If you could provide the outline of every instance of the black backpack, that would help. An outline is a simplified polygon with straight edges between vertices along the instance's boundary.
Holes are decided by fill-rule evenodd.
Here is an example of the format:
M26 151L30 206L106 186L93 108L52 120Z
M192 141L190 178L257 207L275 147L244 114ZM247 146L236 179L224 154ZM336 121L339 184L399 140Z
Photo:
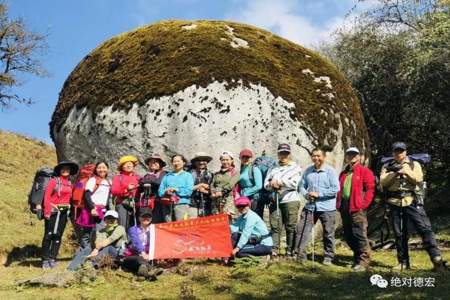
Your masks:
M42 220L43 216L43 203L45 191L48 184L50 180L54 175L53 169L47 167L43 167L38 170L35 175L32 186L30 192L28 196L28 201L30 212L31 212L37 215L38 219ZM36 205L42 205L42 210L36 210Z

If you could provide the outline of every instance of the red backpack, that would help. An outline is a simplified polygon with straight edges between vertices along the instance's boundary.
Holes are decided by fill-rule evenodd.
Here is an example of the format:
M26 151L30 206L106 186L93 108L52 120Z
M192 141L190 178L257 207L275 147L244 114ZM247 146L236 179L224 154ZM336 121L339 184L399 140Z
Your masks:
M72 205L76 208L83 208L85 205L85 201L84 194L86 187L87 182L90 178L95 176L94 173L96 164L87 164L82 167L79 172L79 175L73 189L72 198ZM102 179L96 177L96 183L93 193L98 188L100 184Z

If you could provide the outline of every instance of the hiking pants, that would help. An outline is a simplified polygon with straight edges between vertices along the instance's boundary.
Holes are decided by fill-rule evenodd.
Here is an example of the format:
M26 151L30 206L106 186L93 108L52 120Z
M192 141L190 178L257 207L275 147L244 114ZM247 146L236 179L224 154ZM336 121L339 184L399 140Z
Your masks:
M152 266L150 265L149 261L138 255L134 255L136 256L132 256L126 257L124 258L121 265L123 270L131 272L136 273L141 265L147 265L148 269L151 269Z
M244 247L237 252L235 256L239 258L241 257L258 256L263 256L268 255L272 253L272 246L268 246L260 244L249 244L247 243ZM233 248L235 248L238 242L240 237L239 233L236 232L231 235Z
M118 224L122 226L128 231L129 228L138 224L134 224L134 220L133 211L128 209L123 206L123 204L120 204L116 205L116 210L118 213L119 217Z
M306 209L304 209L301 214L300 220L297 225L296 247L298 254L301 259L306 260L307 258L306 252L306 248L311 238L312 231L312 227L316 224L317 220L321 221L323 229L323 235L324 257L325 258L333 259L335 254L335 227L336 211L318 212L319 211L314 212L314 218L313 216L313 212Z
M57 223L57 213L52 213L49 219L45 219L44 223L45 225L45 230L43 239L42 244L42 260L56 260L58 255L61 244L63 234L67 223L68 215L68 211L66 212L61 212L59 217L59 221Z
M271 233L274 244L274 248L277 249L281 246L278 243L278 235L280 234L284 224L286 232L286 237L287 251L291 252L294 250L295 242L295 233L298 215L298 211L300 206L300 201L292 201L294 202L280 203L279 206L281 219L280 222L280 228L278 228L278 217L276 203L272 203L269 205L270 221Z
M411 205L403 207L392 205L390 205L391 219L394 229L397 253L397 258L400 263L409 263L409 256L408 241L409 237L407 225L409 220L410 222L415 228L417 232L421 237L423 242L423 247L428 253L432 260L436 257L441 256L441 254L436 241L435 236L432 230L430 221L422 205L420 206ZM401 216L403 213L403 219Z
M72 260L67 268L67 270L71 271L75 271L81 267L85 261L87 256L92 252L90 245L88 247L84 248L80 248L77 252L75 256Z
M349 208L349 200L342 202L340 209L341 216L343 225L344 237L348 245L351 249L353 251L354 261L355 264L361 264L365 267L369 266L370 260L371 249L367 235L367 229L368 225L366 213L366 210L361 210L356 212L350 213Z
M259 215L262 220L264 216L264 211L265 205L261 198L259 197L256 198L258 199L251 200L251 210L252 210Z
M95 232L95 228L87 227L82 227L78 230L80 231L80 235L79 242L80 248L86 248L91 246L91 240Z
M196 218L197 216L197 208L193 207L192 207L188 204L178 204L174 206L174 208L175 220L178 221L187 219Z

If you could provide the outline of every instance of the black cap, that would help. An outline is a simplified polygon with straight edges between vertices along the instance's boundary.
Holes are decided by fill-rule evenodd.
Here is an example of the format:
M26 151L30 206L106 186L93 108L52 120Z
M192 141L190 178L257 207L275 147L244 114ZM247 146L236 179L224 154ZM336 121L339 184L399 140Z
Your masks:
M65 167L69 167L70 169L70 175L74 175L78 173L79 169L78 165L76 163L69 161L63 161L59 163L58 164L54 169L54 172L56 176L59 176L60 174L61 169Z
M152 216L152 210L150 208L144 207L142 208L140 208L139 215L139 217L144 217L146 216L151 218Z
M400 150L407 150L407 147L405 143L403 142L396 142L392 145L392 149L393 151Z
M290 144L282 143L284 144L279 144L277 151L278 153L282 152L286 152L291 153L291 149L289 145Z

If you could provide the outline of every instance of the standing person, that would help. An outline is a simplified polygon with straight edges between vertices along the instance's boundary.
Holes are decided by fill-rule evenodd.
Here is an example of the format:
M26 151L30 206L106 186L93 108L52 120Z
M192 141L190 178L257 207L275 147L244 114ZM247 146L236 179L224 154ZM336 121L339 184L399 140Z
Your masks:
M335 230L336 208L336 195L339 191L339 182L337 174L334 168L325 163L326 156L325 149L317 148L312 151L311 157L313 165L307 168L304 173L299 186L301 194L308 200L301 214L300 220L297 225L297 231L296 246L300 262L305 262L307 258L306 253L306 247L311 237L312 229L319 218L323 227L324 265L331 265L335 254Z
M153 207L153 223L160 223L164 222L164 212L165 206L163 206L159 198L158 192L161 182L162 178L166 175L166 171L162 169L167 165L159 154L153 154L144 161L150 171L147 174L143 176L139 182L139 207Z
M259 168L253 165L252 160L254 156L253 152L249 149L244 149L240 152L239 156L241 161L240 178L239 182L240 192L240 196L245 196L250 198L252 203L250 208L257 213L261 217L263 216L264 208L264 204L258 201L260 193L263 187L263 183L262 174Z
M345 158L347 165L345 169L341 173L339 177L340 186L340 190L337 196L337 207L340 212L342 220L345 240L353 252L354 263L352 269L356 272L364 271L369 268L371 249L367 235L367 227L368 225L366 212L373 200L375 189L375 178L371 170L363 166L360 162L361 158L359 149L355 147L351 147L346 150Z
M110 204L111 183L108 177L109 166L104 160L96 163L94 171L94 174L86 183L84 195L85 202L85 206L82 210L75 223L79 225L81 230L80 243L80 248L90 247L91 239L97 225L103 220L104 212L109 208Z
M184 170L187 161L183 155L173 155L171 160L173 171L168 173L163 177L159 190L159 195L165 203L170 205L170 213L164 217L169 223L172 219L172 207L176 222L177 221L196 217L197 211L194 207L191 207L191 200L190 198L192 194L194 182L192 175L188 172Z
M269 171L265 180L264 186L267 191L272 191L278 193L278 197L272 195L273 200L269 206L271 231L274 242L274 255L278 255L280 245L278 245L279 235L281 235L282 225L284 225L286 230L287 256L292 256L295 246L295 232L299 210L301 203L301 198L297 190L301 177L301 168L292 160L291 149L288 144L280 144L278 147L278 154L279 166L274 168ZM278 207L280 211L276 211ZM281 220L277 219L281 216ZM278 198L279 203L276 202Z
M239 181L239 174L236 170L234 163L234 157L232 152L227 151L223 151L220 156L221 168L218 172L215 173L213 179L211 183L211 199L212 197L211 210L212 214L226 213L233 217L236 213L236 209L235 209L233 193L235 190L236 185Z
M114 176L112 182L112 187L111 191L115 208L119 215L119 224L126 229L130 227L130 224L134 210L134 203L140 178L135 172L135 168L138 163L138 158L128 155L120 158L118 166L118 170L120 173Z
M193 191L191 199L192 206L197 209L197 214L199 217L202 216L210 215L211 213L210 185L213 179L213 174L207 168L208 163L212 160L212 157L206 153L200 152L195 154L193 159L191 161L192 168L191 173L194 179L194 184Z
M417 201L423 180L423 173L420 163L411 160L407 155L407 147L405 143L401 142L395 142L392 147L394 160L383 165L381 172L380 179L381 186L387 193L387 201L390 207L392 224L393 224L396 242L398 265L394 267L395 272L410 268L408 241L409 237L407 225L409 220L414 225L423 242L423 248L427 251L436 270L447 269L447 264L442 257L432 230L430 221L424 209L422 201Z
M69 210L70 212L70 201L72 193L72 184L68 176L77 174L79 168L77 164L67 161L63 161L54 168L54 177L50 179L44 193L43 208L39 205L36 206L37 211L43 209L44 215L45 221L44 219L45 229L42 244L42 269L54 268L56 265L56 259L58 255L61 244L62 238L66 226Z
M251 202L249 198L244 196L241 196L235 200L235 205L240 214L237 220L230 226L233 249L232 254L236 257L262 256L271 254L273 243L272 238L265 223L255 212L250 209Z
M156 280L156 276L161 274L162 270L154 267L150 264L149 255L149 250L151 238L150 226L152 222L152 210L147 207L142 207L139 212L139 225L131 227L128 232L128 236L130 243L125 253L125 257L122 263L122 267L124 270L132 272L139 276L151 281Z
M125 228L118 224L119 215L118 215L117 211L109 210L104 214L104 220L105 226L101 228L97 228L94 241L93 250L89 248L80 249L75 256L66 270L74 271L80 268L87 259L91 259L93 268L98 268L102 258L106 256L110 256L115 260L123 256L127 239Z

